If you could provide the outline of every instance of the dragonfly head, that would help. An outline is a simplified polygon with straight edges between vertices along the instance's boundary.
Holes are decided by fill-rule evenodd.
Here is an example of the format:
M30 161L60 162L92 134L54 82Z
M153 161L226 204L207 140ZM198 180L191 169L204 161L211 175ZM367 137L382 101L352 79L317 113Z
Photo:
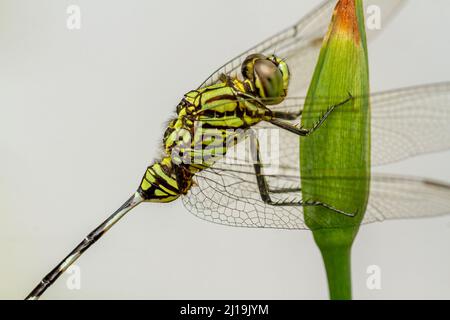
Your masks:
M271 105L279 104L283 101L287 94L290 76L288 67L286 62L274 55L268 56L268 57L261 54L252 54L245 59L242 65L241 72L246 81L250 82L251 85L254 90L256 95L260 97L266 104Z

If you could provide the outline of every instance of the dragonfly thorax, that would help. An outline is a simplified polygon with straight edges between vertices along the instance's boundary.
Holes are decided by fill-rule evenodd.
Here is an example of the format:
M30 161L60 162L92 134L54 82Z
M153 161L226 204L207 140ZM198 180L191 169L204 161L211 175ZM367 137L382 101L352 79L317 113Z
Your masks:
M237 78L224 75L218 83L202 88L188 92L176 107L177 116L170 121L164 135L163 142L164 156L162 160L156 162L149 167L141 183L140 191L148 201L163 202L173 201L181 195L186 193L192 185L195 174L213 165L220 157L225 156L228 148L236 143L236 137L246 130L262 121L270 121L273 112L265 106L280 103L286 97L289 80L289 73L286 63L275 56L251 55L244 62L242 66L243 81Z

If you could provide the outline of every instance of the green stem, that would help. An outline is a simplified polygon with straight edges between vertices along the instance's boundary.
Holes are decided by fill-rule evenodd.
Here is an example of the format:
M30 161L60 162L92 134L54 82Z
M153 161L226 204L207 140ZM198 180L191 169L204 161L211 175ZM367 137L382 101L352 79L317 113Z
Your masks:
M343 248L336 248L332 250L321 250L322 255L326 269L329 288L330 300L352 300L351 285L351 270L350 261L351 252L350 248L341 247Z
M345 231L336 229L325 229L323 230L316 230L314 233L314 238L321 252L327 275L330 298L332 300L352 300L351 269L351 250L353 239L351 239Z

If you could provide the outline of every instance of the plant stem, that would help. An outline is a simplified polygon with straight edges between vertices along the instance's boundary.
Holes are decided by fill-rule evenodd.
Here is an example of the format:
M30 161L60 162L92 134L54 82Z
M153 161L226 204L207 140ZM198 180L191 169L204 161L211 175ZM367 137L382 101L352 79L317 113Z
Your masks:
M325 269L327 273L328 285L331 300L351 300L352 298L351 260L351 246L323 246L316 242L319 247L325 265Z
M314 237L316 243L320 249L325 266L328 282L330 298L332 300L352 300L351 281L351 249L353 241L352 237L348 236L357 230L322 229L322 230L316 230Z

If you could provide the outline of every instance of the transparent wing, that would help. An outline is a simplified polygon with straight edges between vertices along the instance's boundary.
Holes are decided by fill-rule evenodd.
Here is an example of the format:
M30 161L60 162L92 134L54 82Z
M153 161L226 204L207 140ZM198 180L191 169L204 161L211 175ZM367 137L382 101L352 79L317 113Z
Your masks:
M442 84L393 91L376 94L372 97L372 152L374 164L385 164L419 154L446 149L449 145L449 84ZM195 184L183 200L187 209L197 216L209 221L232 226L281 228L290 229L305 229L302 207L276 207L264 203L261 198L252 165L227 164L236 160L227 155L211 167L195 175ZM270 54L275 53L287 60L292 74L289 93L290 97L280 106L276 106L273 110L298 112L305 99L292 97L303 95L311 77L320 48L322 38L325 34L336 0L329 0L322 3L311 13L294 26L281 32L243 53L227 63L212 74L200 87L216 83L222 73L239 78L240 65L247 55L254 53ZM425 179L388 176L373 174L371 182L370 196L364 223L388 219L413 218L442 215L450 212L450 186ZM267 175L268 182L273 190L298 190L301 185L298 164L299 138L293 134L276 129L279 134L278 139L280 148L278 165L281 171L273 175ZM374 4L380 8L384 27L389 19L406 1L398 0L366 1L366 6ZM276 192L271 194L273 201L301 201L301 192ZM272 125L262 124L258 126L261 130L275 129ZM377 30L368 30L369 39L378 34Z
M372 160L375 165L380 165L394 162L418 155L450 149L450 83L438 84L405 89L376 94L372 97Z
M250 168L236 167L231 168L221 162L217 168L207 169L195 177L196 184L183 199L184 206L193 214L202 219L219 224L242 227L293 229L307 229L303 216L303 208L295 206L278 207L266 204L262 201L258 188L255 175L250 172ZM406 177L382 175L374 173L371 180L369 200L363 224L390 219L418 218L433 217L450 213L450 185L426 179ZM291 168L285 169L283 175L268 176L268 181L271 188L292 189L300 190L300 177L294 173L296 169ZM294 192L272 193L272 199L276 201L302 201L301 191ZM352 190L339 190L343 192L352 192Z
M207 86L217 82L221 74L225 74L236 77L240 76L240 68L242 63L248 55L255 53L268 54L276 53L283 57L281 53L294 50L293 46L307 50L317 50L320 46L320 39L325 35L326 27L330 20L336 0L328 0L323 2L319 5L311 12L294 25L280 32L242 53L219 68L208 77L199 87Z
M274 53L287 60L292 76L290 87L291 94L296 95L303 95L309 83L318 55L323 37L326 33L337 0L328 0L323 2L310 13L293 26L278 33L246 51L226 63L209 76L200 86L200 88L216 83L222 73L235 77L239 77L241 64L248 55L255 53L260 53L268 55ZM382 18L382 27L379 31L378 29L368 30L368 36L369 40L379 34L394 15L407 0L369 0L364 2L366 7L374 4L379 7Z
M386 164L416 155L450 148L450 82L378 93L372 96L372 149L373 165ZM215 163L213 167L198 173L195 177L196 184L183 201L188 210L201 218L218 223L236 226L305 229L301 207L276 207L264 203L261 199L253 166L234 153L227 153L224 158ZM412 218L434 216L450 213L450 187L444 184L425 179L407 178L374 174L371 183L370 196L364 223L389 219ZM272 153L273 159L263 159L265 170L267 165L273 165L280 170L266 177L272 190L300 189L299 164L299 139L296 135L274 127L270 124L261 123L258 127L262 133L278 146L278 150ZM302 200L300 192L277 192L271 194L272 200L278 202ZM277 111L298 111L304 100L303 98L289 98L290 103L283 107L275 107ZM343 192L352 192L352 190L339 190ZM309 177L301 177L302 181Z
M372 116L371 129L372 149L371 153L373 166L388 164L418 155L450 149L450 83L434 84L400 89L377 93L371 95L371 106ZM291 166L299 162L297 154L291 151L299 148L299 141L298 137L288 132L279 131L279 139L287 148L281 148L280 152L282 161L282 165ZM273 106L272 111L297 112L302 108L305 98L296 98L290 97L283 106ZM262 129L276 130L270 123L262 123L257 126ZM319 118L320 114L310 116ZM295 119L294 124L300 121Z
M214 168L206 169L195 176L194 180L196 185L192 187L187 195L182 198L184 206L193 214L198 217L211 222L233 226L250 227L261 227L287 229L306 229L303 219L302 208L296 207L275 207L264 203L261 198L252 166L238 165L228 165L221 161ZM294 175L287 175L283 178L279 175L275 179L268 177L269 184L275 185L298 186L299 177ZM284 200L286 196L279 194L272 197L274 201ZM288 195L293 199L301 199L301 194Z
M363 223L368 223L390 219L425 218L445 215L450 213L450 185L429 179L406 177L400 177L374 174L372 178L370 196L367 211Z

